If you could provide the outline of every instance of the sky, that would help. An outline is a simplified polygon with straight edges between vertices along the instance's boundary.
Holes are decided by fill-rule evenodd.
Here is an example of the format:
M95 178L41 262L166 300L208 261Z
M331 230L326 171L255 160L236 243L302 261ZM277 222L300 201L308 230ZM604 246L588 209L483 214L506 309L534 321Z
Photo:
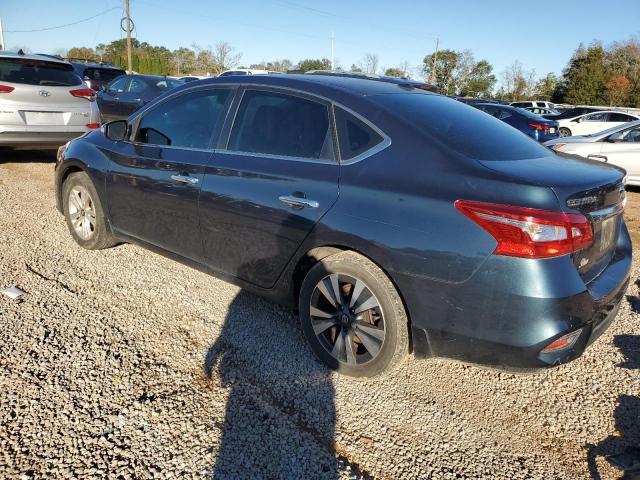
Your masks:
M173 49L194 44L206 47L225 40L242 54L241 63L246 66L263 61L287 58L296 63L299 59L331 57L331 34L335 34L335 57L337 64L347 69L353 64L361 63L366 53L377 53L381 68L394 67L406 62L412 67L419 67L425 55L433 52L437 36L441 49L471 50L476 58L490 60L497 76L509 65L518 59L526 70L534 69L539 77L549 72L560 73L580 42L587 44L597 39L606 43L640 35L640 0L617 0L610 6L600 0L529 1L509 0L390 1L372 0L241 0L131 0L131 15L135 25L134 36L139 40ZM93 46L121 38L122 0L0 0L0 10L7 48L28 47L32 52L47 53L76 46ZM35 32L18 32L18 30L37 30L75 22L106 11L93 19L62 28Z

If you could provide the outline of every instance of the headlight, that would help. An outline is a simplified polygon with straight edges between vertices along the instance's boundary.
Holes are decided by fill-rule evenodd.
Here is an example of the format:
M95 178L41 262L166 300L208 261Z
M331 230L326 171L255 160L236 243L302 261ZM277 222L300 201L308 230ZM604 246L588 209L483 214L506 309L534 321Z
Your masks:
M560 151L568 144L564 143L555 143L551 148L556 151Z

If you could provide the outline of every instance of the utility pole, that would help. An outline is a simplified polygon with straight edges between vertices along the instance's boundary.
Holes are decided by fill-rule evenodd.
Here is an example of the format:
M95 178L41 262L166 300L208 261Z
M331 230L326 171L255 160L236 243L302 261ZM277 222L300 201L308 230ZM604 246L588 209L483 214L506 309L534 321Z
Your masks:
M331 34L331 70L335 70L335 35L333 31Z
M0 16L0 50L5 50L6 48L4 38L3 27L2 23L2 19Z
M124 0L125 15L126 21L127 43L127 52L128 72L131 73L132 71L132 63L131 40L131 28L130 9L129 0Z
M429 80L429 83L435 84L437 80L437 75L436 77L437 69L437 58L439 46L439 36L437 36L436 39L436 45L432 64L432 68Z

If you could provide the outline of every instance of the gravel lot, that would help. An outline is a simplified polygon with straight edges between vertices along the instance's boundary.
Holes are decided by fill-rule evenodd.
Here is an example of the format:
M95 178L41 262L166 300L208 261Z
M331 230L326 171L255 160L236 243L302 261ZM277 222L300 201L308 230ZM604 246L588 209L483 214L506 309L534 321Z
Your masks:
M637 283L639 264L635 261L632 283L615 324L580 360L543 374L522 376L496 372L441 360L408 361L393 374L378 380L356 381L329 373L313 359L291 312L232 286L135 246L125 245L99 252L84 251L75 245L53 203L53 156L32 152L0 153L0 287L18 286L29 294L19 302L0 296L0 477L109 477L167 478L213 476L217 478L619 478L622 474L604 458L640 445L640 303ZM640 193L631 193L629 215L636 243L640 240Z

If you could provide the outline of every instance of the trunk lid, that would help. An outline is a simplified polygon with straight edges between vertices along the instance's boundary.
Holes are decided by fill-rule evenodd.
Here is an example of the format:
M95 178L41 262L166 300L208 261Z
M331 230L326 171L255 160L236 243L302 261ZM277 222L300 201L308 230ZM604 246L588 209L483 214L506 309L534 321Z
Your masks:
M589 283L603 271L609 263L614 253L622 223L622 214L626 199L623 179L625 174L624 170L614 166L563 154L551 155L547 157L509 161L479 161L484 167L508 176L515 182L547 186L553 190L559 201L560 210L567 212L579 212L588 217L592 225L593 241L590 246L572 254L574 264L585 283Z

